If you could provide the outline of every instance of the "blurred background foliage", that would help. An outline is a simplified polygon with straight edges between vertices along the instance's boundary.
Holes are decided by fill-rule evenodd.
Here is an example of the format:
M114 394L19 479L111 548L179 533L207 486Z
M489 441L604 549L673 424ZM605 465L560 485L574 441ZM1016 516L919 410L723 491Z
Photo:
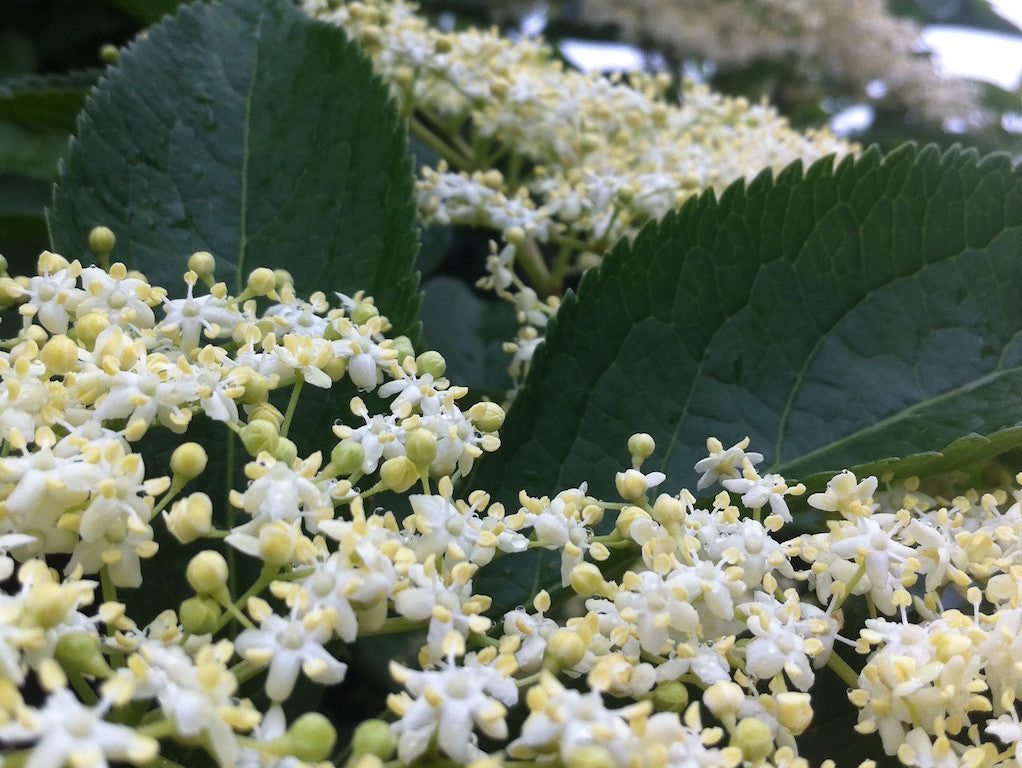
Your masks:
M494 3L487 0L424 0L420 7L442 26L497 25L512 34L540 32L554 45L570 40L628 44L640 65L703 80L720 92L773 102L799 129L831 125L862 145L878 144L885 152L908 140L974 146L984 153L1000 150L1022 157L1022 93L979 82L969 84L934 76L928 53L919 49L900 59L880 55L900 42L918 40L918 30L929 25L950 25L1012 36L1022 42L1022 31L995 11L989 0L875 0L852 3L841 0L640 0L628 4L603 0L561 0ZM87 93L121 46L177 5L181 0L0 0L0 252L9 260L12 272L32 269L38 252L48 245L44 215L59 162ZM855 8L855 16L826 8ZM465 246L456 239L444 244L447 249Z

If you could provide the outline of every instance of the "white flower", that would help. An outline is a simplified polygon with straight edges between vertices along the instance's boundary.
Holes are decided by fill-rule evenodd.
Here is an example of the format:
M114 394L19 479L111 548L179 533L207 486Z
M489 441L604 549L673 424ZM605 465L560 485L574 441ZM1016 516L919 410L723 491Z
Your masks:
M98 312L123 328L149 329L155 324L155 317L150 303L156 301L151 287L145 280L127 276L127 271L123 264L117 263L112 265L109 272L97 267L84 267L81 272L82 286L87 294L76 306L76 315L80 318L91 312Z
M507 552L525 551L528 542L524 536L496 525L499 521L488 516L480 519L475 504L470 506L462 502L456 503L442 496L415 494L408 497L414 513L405 519L405 528L418 534L409 538L408 544L420 562L431 554L440 557L448 556L455 561L467 560L479 566L485 565L492 559L497 548Z
M840 528L840 538L832 536L830 551L839 557L853 560L864 566L870 585L870 592L879 609L887 613L892 613L895 607L892 601L894 591L901 588L901 579L907 561L915 555L914 549L896 540L895 535L902 526L900 522L887 529L881 523L892 516L875 515L868 517L860 516Z
M230 333L242 318L233 300L226 296L218 296L212 293L197 297L193 294L198 275L190 271L185 276L188 290L184 299L165 299L165 318L157 325L157 330L174 338L176 343L185 351L198 347L203 330L210 339Z
M878 505L872 503L872 496L878 485L877 477L870 476L859 482L851 471L845 470L829 480L825 492L812 494L808 499L809 505L824 511L837 511L847 518L871 513Z
M391 674L408 692L389 698L388 705L400 717L391 727L398 736L398 758L407 765L423 754L435 733L440 750L458 762L465 764L485 755L477 745L473 724L489 737L502 740L507 738L506 707L514 705L519 698L515 682L494 666L478 662L474 654L469 654L459 666L450 658L436 670L415 671L391 662Z
M271 613L262 619L259 630L245 630L236 638L235 648L239 655L257 666L269 666L265 687L268 696L275 702L284 701L291 695L300 668L309 679L324 685L332 685L342 681L348 666L335 659L322 647L332 635L330 624L313 620L311 616L290 619Z
M530 689L527 699L531 711L521 728L520 736L507 746L508 754L517 759L530 759L539 754L557 754L565 764L570 764L572 755L580 748L596 745L605 748L618 767L630 766L633 753L633 735L625 718L631 713L640 710L643 705L635 705L619 710L607 709L600 694L593 689L584 693L566 688L551 674L543 672L539 683Z
M789 489L783 477L776 474L770 474L760 477L752 467L750 460L746 456L742 477L725 479L720 482L727 490L742 494L741 499L743 505L752 510L758 510L769 503L771 513L778 516L785 522L791 522L792 518L783 496Z
M132 681L136 698L156 698L163 712L172 720L177 734L191 739L206 733L212 751L221 768L235 765L239 749L232 725L253 727L258 720L250 706L235 703L233 696L237 688L237 680L225 665L233 653L233 646L227 641L201 647L193 661L179 646L164 646L154 641L143 641L136 656L142 663L131 669L140 678Z
M0 740L9 743L20 743L37 740L24 765L28 768L60 768L66 764L96 768L107 768L109 759L142 765L151 761L158 753L158 742L150 737L140 735L131 727L103 721L103 716L109 708L109 702L102 702L94 707L84 706L68 689L59 689L48 695L43 709L29 711L24 717L0 727Z
M702 489L721 479L734 478L739 476L740 469L746 459L754 466L763 460L763 455L758 453L745 451L750 442L750 438L746 437L738 443L725 450L718 439L712 437L707 439L706 445L710 455L694 464L695 471L703 473L697 484L697 491Z

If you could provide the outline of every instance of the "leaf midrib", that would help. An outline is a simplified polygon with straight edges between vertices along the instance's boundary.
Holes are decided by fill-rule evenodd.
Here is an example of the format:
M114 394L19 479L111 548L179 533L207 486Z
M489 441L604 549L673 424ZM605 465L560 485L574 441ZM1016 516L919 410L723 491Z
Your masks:
M262 28L266 12L260 12L256 25L254 39L254 52L252 70L245 97L243 118L239 199L239 229L238 256L235 271L235 295L239 294L244 288L242 283L248 236L247 228L248 167L250 152L250 136L252 101L257 80Z

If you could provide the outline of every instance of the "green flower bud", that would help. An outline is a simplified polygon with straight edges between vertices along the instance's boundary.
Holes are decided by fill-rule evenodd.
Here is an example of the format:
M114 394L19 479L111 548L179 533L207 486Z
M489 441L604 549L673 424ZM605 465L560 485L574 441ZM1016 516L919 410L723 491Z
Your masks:
M351 742L351 750L353 755L358 756L369 754L373 755L385 761L390 759L394 753L396 746L396 739L390 727L385 721L378 719L369 719L359 724L354 731Z
M260 418L251 421L242 428L240 435L243 444L246 450L253 457L258 456L260 452L266 451L272 454L276 448L279 439L279 433L276 425L265 419Z
M747 717L740 720L731 736L730 745L740 748L744 761L755 762L766 758L774 751L774 743L769 727L759 719L752 717Z
M669 681L658 685L653 691L652 700L657 711L682 712L687 708L689 701L688 691L685 685L678 681Z
M438 449L438 443L436 435L428 429L418 427L407 434L405 444L406 456L421 472L423 468L428 468L429 464L435 459Z
M416 368L419 375L431 374L435 380L443 376L446 369L446 363L442 355L438 352L432 350L423 353L416 358Z
M409 357L414 356L414 349L410 339L406 336L403 335L392 338L393 347L397 353L396 361L399 365L403 364L404 360Z
M565 764L567 768L615 768L616 763L606 748L596 744L591 744L574 749Z
M298 452L296 444L288 438L280 437L271 453L277 460L289 465L297 458Z
M98 638L89 633L80 631L73 631L60 636L54 650L54 657L64 671L70 674L76 672L95 677L105 677L113 673L100 651Z
M316 763L326 759L330 754L336 741L336 731L327 718L320 713L310 712L299 717L287 731L284 741L287 749L291 754L303 762Z
M116 238L112 230L104 226L97 226L90 231L88 238L89 248L97 257L105 257L111 253L116 243Z
M219 605L215 601L196 596L185 600L180 604L179 615L181 625L184 631L190 634L199 635L209 634L215 631L222 612Z
M279 430L283 420L283 414L274 406L268 402L261 402L248 409L249 422L261 419L268 421L272 424Z
M339 475L350 475L361 470L365 457L365 452L363 447L360 443L346 439L338 443L331 452L331 462Z
M328 322L323 333L323 338L328 341L335 341L340 339L341 335L334 322Z
M104 64L115 65L119 62L119 49L114 45L110 44L106 44L100 47L99 55L100 59Z
M361 325L367 322L371 318L380 315L379 309L373 304L368 301L362 301L352 310L350 316L353 323Z

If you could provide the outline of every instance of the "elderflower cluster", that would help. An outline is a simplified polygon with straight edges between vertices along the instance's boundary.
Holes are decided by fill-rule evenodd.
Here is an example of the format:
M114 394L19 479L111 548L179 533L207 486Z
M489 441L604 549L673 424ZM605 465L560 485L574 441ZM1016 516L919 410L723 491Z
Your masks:
M0 595L0 741L18 765L148 764L172 744L202 748L218 766L330 765L337 729L321 714L285 715L287 705L309 687L346 685L356 640L406 632L413 651L393 659L389 671L399 690L387 698L390 720L366 720L355 731L346 768L515 760L619 768L809 768L798 739L813 723L815 689L824 665L848 685L861 732L879 732L884 750L910 766L1017 766L1022 580L1022 491L963 494L950 500L925 494L913 480L893 485L840 472L819 492L757 467L765 460L745 439L729 447L710 437L696 489L720 488L701 502L663 471L642 468L657 451L649 434L628 440L631 463L612 478L617 498L595 496L587 483L544 496L521 492L511 508L460 482L482 452L496 449L505 412L490 402L461 407L469 393L447 380L442 356L414 353L367 296L299 299L286 275L255 269L239 297L211 281L212 256L194 255L181 300L120 265L88 268L44 252L37 276L0 282L23 326L0 352L0 567L16 586ZM190 490L218 457L184 438L171 453L166 476L153 477L147 435L188 431L202 421L247 454L243 472L222 495L213 484ZM531 549L553 554L560 573L523 606L503 607L482 586L488 569ZM301 452L290 432L307 386L357 392L327 437L329 451ZM140 622L120 593L176 577L191 595ZM825 533L793 531L798 505L813 507L827 523ZM184 574L155 573L147 564L163 547L171 563L189 546Z
M511 39L493 30L470 29L448 32L434 28L404 0L342 3L331 0L304 0L306 12L341 26L372 56L377 72L388 81L403 113L411 116L410 131L441 155L435 167L423 165L416 185L420 220L425 224L480 226L499 232L503 241L494 251L481 285L515 304L521 327L518 338L508 344L513 377L526 368L567 277L595 264L614 243L708 188L721 192L735 180L752 178L766 168L779 169L798 159L807 164L827 155L846 156L853 148L823 132L798 133L770 106L724 97L690 81L683 83L676 103L667 98L672 81L666 76L630 75L628 80L566 69L544 42L528 38Z
M793 62L800 84L815 93L812 83L823 78L837 83L846 93L864 99L868 87L882 89L886 102L909 109L939 123L953 116L968 120L978 109L978 90L963 80L943 77L920 46L921 28L911 19L892 15L882 0L851 4L837 0L757 0L751 3L744 0L639 0L625 4L602 0L582 0L581 15L592 22L616 24L625 39L654 45L678 60L694 57L709 60L721 68L746 67L758 61Z

